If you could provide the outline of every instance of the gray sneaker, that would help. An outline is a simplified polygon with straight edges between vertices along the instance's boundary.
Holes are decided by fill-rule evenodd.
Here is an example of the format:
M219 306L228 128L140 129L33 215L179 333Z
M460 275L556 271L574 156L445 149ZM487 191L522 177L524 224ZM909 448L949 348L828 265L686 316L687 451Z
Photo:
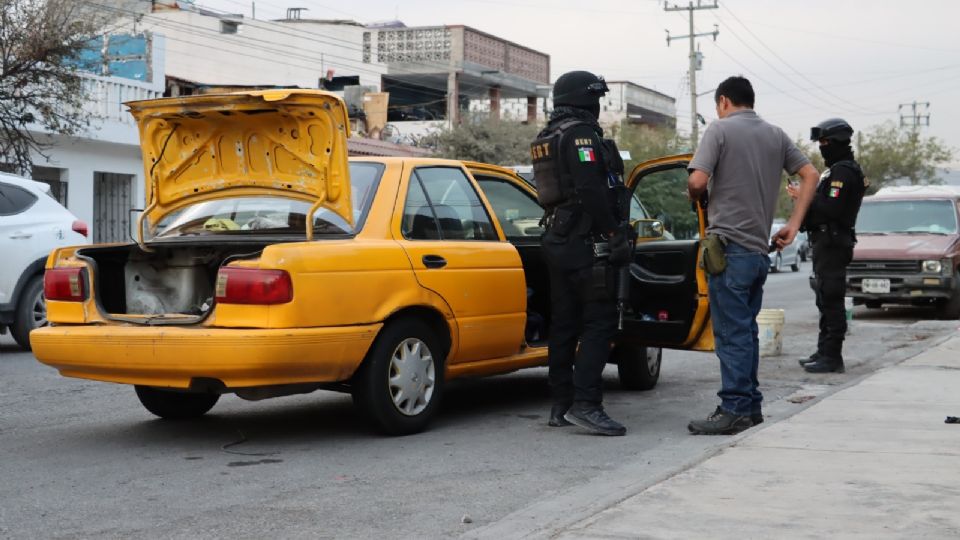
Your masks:
M691 434L716 435L730 435L738 433L755 425L749 416L738 416L723 410L718 406L715 411L704 420L692 420L688 425L688 429Z
M621 436L626 434L626 427L613 420L608 416L600 405L584 405L575 403L571 408L564 416L567 421L598 434L608 436Z

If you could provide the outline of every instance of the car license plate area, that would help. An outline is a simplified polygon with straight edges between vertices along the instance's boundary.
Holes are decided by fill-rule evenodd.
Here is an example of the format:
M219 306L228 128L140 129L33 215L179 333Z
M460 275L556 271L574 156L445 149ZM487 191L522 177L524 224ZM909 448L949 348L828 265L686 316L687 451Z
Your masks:
M890 292L890 279L862 279L862 292L866 293L883 294Z

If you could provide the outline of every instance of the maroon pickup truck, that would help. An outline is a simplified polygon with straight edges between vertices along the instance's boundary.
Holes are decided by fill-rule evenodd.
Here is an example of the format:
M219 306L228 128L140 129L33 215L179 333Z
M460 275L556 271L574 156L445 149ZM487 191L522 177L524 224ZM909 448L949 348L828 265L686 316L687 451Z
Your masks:
M864 199L856 226L857 242L852 261L847 269L847 295L853 297L855 304L877 309L885 304L933 306L941 318L956 319L960 316L960 241L958 207L960 203L960 186L911 186L883 188L877 194Z

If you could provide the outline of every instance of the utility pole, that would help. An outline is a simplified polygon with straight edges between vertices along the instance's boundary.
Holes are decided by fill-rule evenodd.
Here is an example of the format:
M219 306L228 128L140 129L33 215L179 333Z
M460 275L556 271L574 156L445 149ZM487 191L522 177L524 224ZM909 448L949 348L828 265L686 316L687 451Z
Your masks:
M898 105L898 113L900 113L900 127L911 127L915 130L922 126L930 126L929 102L919 102L915 101L911 103L903 104ZM905 115L901 112L907 107L912 113ZM921 110L927 114L920 114Z
M695 33L694 18L694 12L697 10L718 8L717 0L713 0L713 4L705 4L703 0L696 0L696 4L690 0L688 6L669 5L665 2L664 11L689 11L689 34L684 36L671 36L667 29L667 44L670 45L671 41L679 39L689 39L689 73L691 108L691 147L695 151L699 137L699 131L697 107L696 72L699 68L700 54L695 47L696 37L712 36L715 42L719 32L716 24L713 32Z

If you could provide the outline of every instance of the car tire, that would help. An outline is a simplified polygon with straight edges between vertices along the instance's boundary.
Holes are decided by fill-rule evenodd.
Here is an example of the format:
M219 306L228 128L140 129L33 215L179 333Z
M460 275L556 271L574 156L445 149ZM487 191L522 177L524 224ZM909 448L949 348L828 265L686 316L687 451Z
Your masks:
M782 254L778 252L775 258L774 264L772 266L772 272L776 273L780 273L783 267Z
M200 417L209 411L219 400L220 394L204 393L198 393L168 390L147 386L136 385L135 389L137 396L144 407L154 415L167 420L182 420Z
M17 303L13 324L11 328L11 333L15 341L25 350L31 350L29 335L31 331L47 324L46 305L43 294L43 275L32 278L26 285Z
M801 263L802 262L806 262L808 258L807 251L804 247L799 250L799 255Z
M794 262L790 267L792 272L798 272L800 269L801 260L799 254L795 258Z
M612 355L617 365L620 384L623 389L644 391L653 389L657 385L660 375L662 360L662 349L657 347L648 347L636 345L618 344L614 349Z
M416 319L406 318L390 322L379 334L364 361L354 376L351 393L355 404L366 418L380 431L389 435L404 435L416 433L424 430L438 410L445 377L445 353L439 339L426 323Z
M938 317L943 320L955 320L960 318L960 272L954 271L953 286L951 291L951 295L948 299L940 300L936 306Z

